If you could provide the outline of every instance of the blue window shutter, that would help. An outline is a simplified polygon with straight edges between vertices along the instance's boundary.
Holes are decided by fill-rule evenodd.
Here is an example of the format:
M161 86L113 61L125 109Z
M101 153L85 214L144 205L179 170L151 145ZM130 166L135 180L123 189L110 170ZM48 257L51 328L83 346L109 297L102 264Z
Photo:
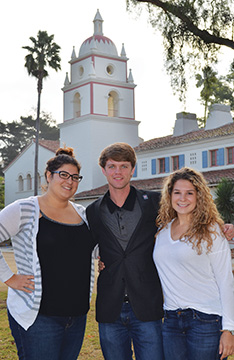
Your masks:
M222 166L220 165L224 165L224 148L220 148L219 150L218 148L217 157L217 165Z
M151 162L151 174L154 175L156 174L156 159L152 159Z
M202 166L203 168L207 168L208 166L208 152L206 151L202 151Z
M137 165L136 163L134 174L133 172L133 177L137 177Z
M169 159L169 157L166 157L165 160L165 171L166 173L170 172Z
M185 166L184 165L185 160L184 162L185 157L184 154L180 154L182 155L179 155L179 169L180 169Z

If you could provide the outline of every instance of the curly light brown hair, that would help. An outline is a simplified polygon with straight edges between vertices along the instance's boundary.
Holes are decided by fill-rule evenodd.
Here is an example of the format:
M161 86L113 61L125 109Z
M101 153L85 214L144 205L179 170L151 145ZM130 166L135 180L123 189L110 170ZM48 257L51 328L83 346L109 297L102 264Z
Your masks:
M171 197L175 183L179 180L188 180L195 187L197 195L197 203L192 213L190 225L187 231L182 236L180 240L191 243L193 248L200 254L202 253L202 244L206 242L207 253L211 250L213 240L212 236L216 237L218 235L214 225L217 223L222 234L222 229L223 221L218 212L206 181L201 173L189 167L185 167L170 174L165 180L160 203L160 208L156 222L160 232L167 224L177 217L177 212L172 208Z

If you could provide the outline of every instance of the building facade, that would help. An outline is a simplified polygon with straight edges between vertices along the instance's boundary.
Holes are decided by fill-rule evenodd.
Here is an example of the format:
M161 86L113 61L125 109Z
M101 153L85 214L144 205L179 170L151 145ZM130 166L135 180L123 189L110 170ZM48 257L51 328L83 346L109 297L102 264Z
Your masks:
M53 156L57 148L64 145L74 148L76 157L81 164L81 173L85 179L79 184L76 200L86 205L102 195L107 190L106 180L98 165L98 158L102 149L115 142L126 142L135 148L137 156L137 163L132 182L136 187L154 190L161 190L163 179L171 172L184 166L189 166L203 172L211 188L215 187L222 177L234 178L234 123L228 106L217 104L213 105L205 129L198 129L196 115L189 113L177 113L173 134L159 138L154 138L145 142L140 139L138 133L139 122L135 118L135 86L132 71L127 68L128 59L123 43L119 56L116 47L112 40L103 35L103 20L98 10L93 22L94 29L92 35L82 43L77 56L74 47L70 61L70 74L66 74L63 90L63 97L64 111L63 122L60 126L60 144L56 142L46 143L40 140L38 173L40 184L44 182L43 177L46 161ZM34 150L35 144L32 140L18 157L5 169L5 203L8 204L17 199L33 195L34 173Z
M32 140L14 160L4 169L5 181L5 206L16 200L22 198L26 198L34 194L34 168L35 146L35 141ZM44 171L46 166L46 162L55 155L55 151L59 146L59 141L44 140L40 140L39 145L38 172L38 193L41 194L42 190L41 186L45 184L44 175Z
M140 143L135 149L137 156L137 162L134 174L132 180L132 184L138 188L159 191L161 190L164 178L172 172L186 166L199 170L203 173L214 195L215 188L222 178L228 178L234 180L234 123L231 115L229 106L219 104L215 104L211 107L209 116L205 128L199 129L197 123L196 115L189 113L178 113L175 123L173 134L164 137L156 138ZM96 189L79 193L76 197L77 201L82 201L86 206L103 194L107 189L106 185Z
M184 166L192 167L202 172L207 172L229 170L234 168L234 125L229 106L219 104L215 104L210 108L210 113L205 128L200 129L198 128L195 114L179 113L175 122L174 133L168 136L150 140L140 144L135 149L137 153L138 161L134 177L136 179L164 177L169 173Z

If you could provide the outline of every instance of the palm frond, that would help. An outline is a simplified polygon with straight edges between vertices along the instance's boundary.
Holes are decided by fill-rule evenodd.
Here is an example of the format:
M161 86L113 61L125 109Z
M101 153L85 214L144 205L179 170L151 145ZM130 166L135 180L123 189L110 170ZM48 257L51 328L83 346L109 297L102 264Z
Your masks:
M218 210L222 217L224 221L230 223L234 222L234 181L230 180L226 178L223 178L218 185L215 192L216 197L215 202Z

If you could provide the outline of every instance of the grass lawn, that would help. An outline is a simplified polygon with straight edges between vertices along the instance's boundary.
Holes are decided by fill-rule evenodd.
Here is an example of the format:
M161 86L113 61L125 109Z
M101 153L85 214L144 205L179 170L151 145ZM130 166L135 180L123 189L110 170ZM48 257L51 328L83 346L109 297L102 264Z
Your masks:
M92 359L99 360L103 359L99 343L98 332L98 326L95 320L95 295L94 293L91 303L91 307L88 316L86 329L85 336L82 348L79 356L79 360L90 360ZM6 303L7 291L0 291L0 360L17 360L18 358L16 349L13 338L12 338L8 324L7 314L6 307ZM234 356L230 357L229 356L229 360L234 360Z
M89 360L93 359L98 360L104 359L103 358L99 343L98 330L98 326L95 320L95 295L93 295L91 306L88 316L86 329L85 336L82 348L79 356L79 360ZM6 306L6 302L7 292L0 291L0 360L17 360L18 358L16 348L9 328L7 314Z

